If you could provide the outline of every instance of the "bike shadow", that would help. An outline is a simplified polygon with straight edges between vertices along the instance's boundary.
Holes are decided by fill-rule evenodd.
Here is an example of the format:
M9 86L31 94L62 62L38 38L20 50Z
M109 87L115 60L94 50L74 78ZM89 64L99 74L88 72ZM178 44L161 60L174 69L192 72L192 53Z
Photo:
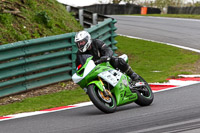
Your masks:
M92 109L86 112L80 112L82 113L78 115L89 115L93 116L97 115L95 116L106 115L104 114L109 115L114 114L118 112L121 112L130 110L134 110L142 108L143 107L136 105L138 104L131 103L133 104L129 104L117 107L116 111L113 113L105 113L101 111L98 109L93 105Z
M138 104L132 103L130 104L129 104L117 107L117 110L116 111L118 112L130 110L135 109L133 110L138 109L142 107L137 105Z

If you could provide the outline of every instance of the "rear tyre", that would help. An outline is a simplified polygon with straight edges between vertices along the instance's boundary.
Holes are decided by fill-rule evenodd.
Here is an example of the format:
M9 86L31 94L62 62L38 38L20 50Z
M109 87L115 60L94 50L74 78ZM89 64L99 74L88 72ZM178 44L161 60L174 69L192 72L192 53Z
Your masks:
M89 97L95 106L100 110L105 113L111 113L115 112L117 106L116 105L116 101L114 97L112 96L114 95L105 96L102 91L100 91L98 87L95 85L93 84L88 86L88 91L87 89Z
M154 95L148 83L140 76L139 78L139 82L140 81L145 83L145 86L142 87L136 91L136 92L138 96L138 99L134 102L137 104L141 106L146 106L150 105L153 101L154 97Z

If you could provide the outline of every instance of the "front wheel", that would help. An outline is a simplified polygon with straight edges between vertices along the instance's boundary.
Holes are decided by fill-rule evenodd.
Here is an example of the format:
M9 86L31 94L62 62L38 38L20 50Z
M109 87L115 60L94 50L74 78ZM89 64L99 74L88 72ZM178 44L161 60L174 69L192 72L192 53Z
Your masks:
M136 92L138 96L138 99L134 102L137 104L141 106L146 106L150 105L153 101L154 97L154 95L148 83L140 76L139 80L141 81L139 82L144 82L145 86L143 86L136 91Z
M105 96L103 92L99 90L99 89L96 85L92 84L93 85L89 85L88 88L88 94L91 100L96 107L105 113L111 113L115 112L117 106L116 105L116 101L112 94L111 93L107 96Z

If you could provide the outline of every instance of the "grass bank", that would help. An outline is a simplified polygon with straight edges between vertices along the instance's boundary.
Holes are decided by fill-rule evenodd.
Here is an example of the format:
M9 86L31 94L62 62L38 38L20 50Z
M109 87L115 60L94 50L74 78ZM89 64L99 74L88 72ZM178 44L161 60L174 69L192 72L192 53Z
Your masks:
M8 0L2 0L0 3L0 45L14 42L32 39L48 36L61 34L73 32L83 29L82 27L70 13L66 11L65 7L61 4L59 3L55 0L12 0L6 1Z
M126 53L129 57L129 62L133 69L145 79L149 82L154 82L163 81L170 76L175 76L179 74L188 74L190 73L186 70L190 70L198 60L200 60L200 55L196 53L189 51L170 46L153 42L146 41L142 40L128 38L126 37L119 36L115 38L118 42L117 46L118 48L117 53L119 54ZM0 116L17 113L24 112L40 110L61 106L73 104L82 102L89 101L88 97L80 87L71 90L67 90L51 94L31 98L27 98L20 102L16 102L12 104L4 105L0 105ZM158 70L160 72L154 72Z

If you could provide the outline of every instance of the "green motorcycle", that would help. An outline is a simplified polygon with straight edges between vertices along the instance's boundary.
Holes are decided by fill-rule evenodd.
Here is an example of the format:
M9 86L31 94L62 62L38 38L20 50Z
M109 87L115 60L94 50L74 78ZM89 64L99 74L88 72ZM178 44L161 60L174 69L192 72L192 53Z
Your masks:
M87 55L83 55L84 59L83 63L78 66L77 69L76 73L72 76L72 80L82 88L84 89L95 106L102 111L106 113L114 113L118 105L119 106L134 102L139 105L142 106L147 106L151 104L153 102L154 96L150 87L146 81L140 76L138 81L132 81L130 77L120 71L113 68L108 61L106 62L100 62L96 63L92 60L93 56L85 54ZM127 62L128 62L128 58L125 54L119 57L122 58Z

